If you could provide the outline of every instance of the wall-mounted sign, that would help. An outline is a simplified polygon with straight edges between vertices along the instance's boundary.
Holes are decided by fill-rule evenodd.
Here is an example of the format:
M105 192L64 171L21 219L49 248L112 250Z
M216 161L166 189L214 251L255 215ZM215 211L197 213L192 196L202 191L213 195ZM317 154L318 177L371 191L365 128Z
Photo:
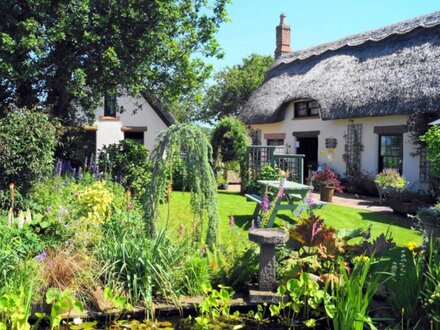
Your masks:
M325 141L325 147L328 149L335 149L337 145L337 139L335 138L326 138Z

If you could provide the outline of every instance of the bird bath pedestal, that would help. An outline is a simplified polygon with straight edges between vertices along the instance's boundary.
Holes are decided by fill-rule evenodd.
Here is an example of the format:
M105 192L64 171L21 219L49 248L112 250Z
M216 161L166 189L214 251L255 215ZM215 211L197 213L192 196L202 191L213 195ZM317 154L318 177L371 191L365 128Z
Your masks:
M258 291L254 290L250 290L250 300L253 302L274 302L278 301L278 297L271 291L275 289L276 275L275 246L287 242L288 238L288 233L282 230L271 228L257 228L249 231L249 240L254 242L260 245L259 269L258 282Z

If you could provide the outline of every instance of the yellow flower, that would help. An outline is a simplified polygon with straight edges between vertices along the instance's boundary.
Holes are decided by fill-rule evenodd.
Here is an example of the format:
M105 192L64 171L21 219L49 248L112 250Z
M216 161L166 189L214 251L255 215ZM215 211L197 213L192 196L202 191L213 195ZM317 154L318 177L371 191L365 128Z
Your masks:
M353 258L353 262L355 263L362 262L367 262L371 259L367 256L357 256Z
M309 328L314 328L316 325L316 320L312 318L313 319L311 319L304 321L304 325Z
M411 251L413 251L416 247L417 249L417 244L413 242L409 242L407 245L407 248Z

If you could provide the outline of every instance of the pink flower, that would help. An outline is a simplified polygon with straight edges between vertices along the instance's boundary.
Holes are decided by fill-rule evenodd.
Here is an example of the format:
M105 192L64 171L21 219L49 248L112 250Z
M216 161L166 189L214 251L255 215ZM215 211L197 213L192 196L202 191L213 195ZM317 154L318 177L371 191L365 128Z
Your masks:
M314 198L313 200L313 195L311 191L309 191L307 198L307 203L310 207L311 206L315 204Z
M230 215L229 220L229 224L230 226L234 226L235 224L235 220L233 215Z
M263 197L262 204L262 212L264 213L268 212L269 208L269 204L270 204L268 195L267 186Z

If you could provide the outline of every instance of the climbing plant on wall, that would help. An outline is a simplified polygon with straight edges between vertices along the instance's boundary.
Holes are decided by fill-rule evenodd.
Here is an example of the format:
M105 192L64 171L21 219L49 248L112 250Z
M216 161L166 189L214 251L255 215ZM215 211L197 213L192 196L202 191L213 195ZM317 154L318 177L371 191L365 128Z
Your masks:
M240 165L241 189L244 192L248 182L247 150L248 142L248 136L245 128L241 121L232 117L223 117L218 123L214 129L211 140L213 151L214 169L217 170L215 165L222 161L237 160Z
M182 174L186 187L191 191L190 206L194 215L193 230L195 239L201 240L203 218L207 213L208 219L208 227L206 239L208 246L212 248L216 242L219 218L216 187L216 179L211 165L212 149L207 137L199 128L191 124L179 124L170 126L167 130L161 132L158 137L156 145L152 151L150 159L152 164L151 180L143 199L144 209L147 216L147 229L150 235L154 235L156 228L157 210L158 204L163 195L164 187L168 186L172 178L173 169L179 164L182 169Z

